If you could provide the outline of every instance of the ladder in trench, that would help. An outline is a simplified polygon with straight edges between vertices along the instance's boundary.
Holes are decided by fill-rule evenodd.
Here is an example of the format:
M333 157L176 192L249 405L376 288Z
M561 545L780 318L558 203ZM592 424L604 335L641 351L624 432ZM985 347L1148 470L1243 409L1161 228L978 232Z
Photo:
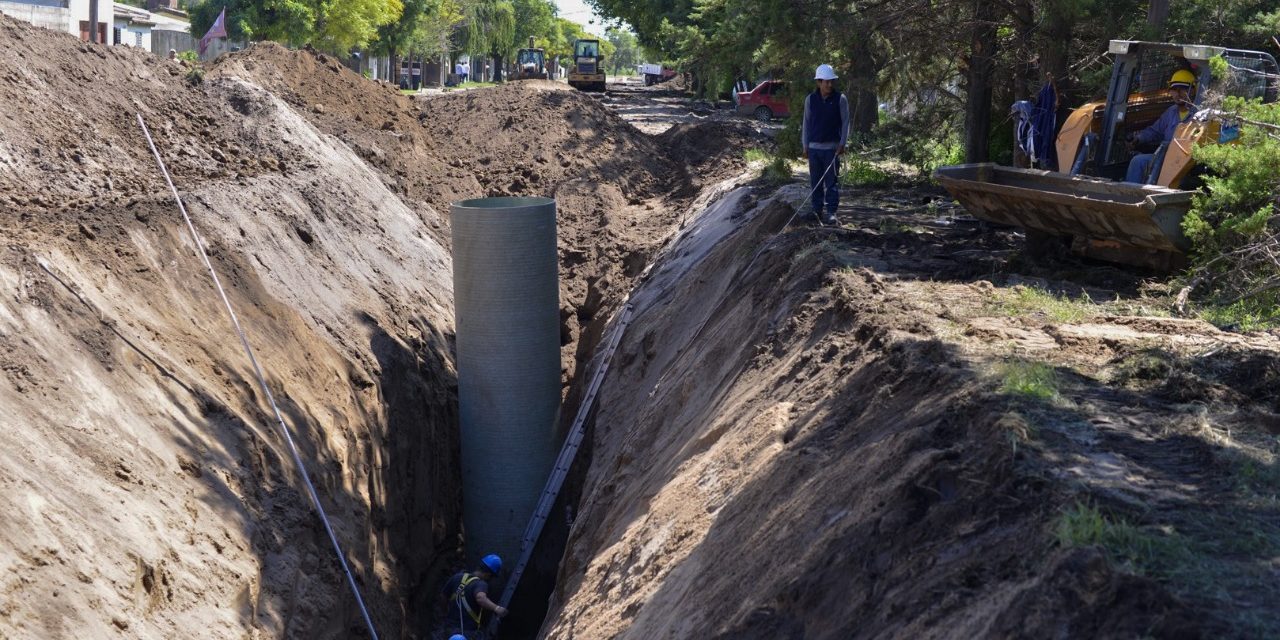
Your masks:
M513 570L499 602L500 606L507 607L530 560L536 543L553 507L584 437L588 417L593 409L596 396L608 371L611 359L631 319L633 304L627 301L611 330L598 365L593 374L568 435L542 493L536 509L527 526L522 541L520 558ZM495 617L490 630L496 631L499 621Z

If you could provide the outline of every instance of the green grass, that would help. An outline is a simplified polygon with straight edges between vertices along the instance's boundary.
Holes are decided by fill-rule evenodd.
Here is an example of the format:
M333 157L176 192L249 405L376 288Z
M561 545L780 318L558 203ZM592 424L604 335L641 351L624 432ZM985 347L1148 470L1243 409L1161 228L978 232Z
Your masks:
M1242 331L1253 331L1269 329L1280 327L1280 307L1265 302L1254 300L1243 300L1227 306L1207 306L1199 310L1200 318L1221 328Z
M1021 360L1011 360L1000 367L1001 386L999 391L1009 395L1039 402L1051 402L1059 398L1059 381L1056 371L1046 363Z
M762 170L761 175L765 180L772 184L781 184L791 181L793 174L791 166L784 158L779 157L775 157L766 164Z
M758 162L765 163L770 162L772 158L771 154L759 148L748 148L743 153L744 160L749 163L754 163Z
M1171 529L1153 531L1137 526L1120 516L1111 516L1090 505L1078 502L1061 515L1055 527L1055 536L1059 544L1065 547L1099 546L1113 559L1133 571L1145 575L1170 577L1176 567L1190 562L1192 554L1187 539Z
M846 156L847 160L839 178L839 184L846 186L882 186L893 182L893 176L888 172L870 161L860 158Z
M1270 564L1280 550L1280 535L1267 519L1253 515L1253 511L1227 508L1217 512L1202 508L1181 512L1176 522L1140 525L1119 514L1107 513L1085 502L1078 502L1061 514L1054 525L1053 534L1057 542L1064 547L1099 547L1112 562L1129 572L1153 578L1167 584L1173 592L1187 599L1218 602L1209 608L1222 612L1225 621L1238 637L1276 637L1276 621L1251 609L1232 611L1238 594L1249 594L1249 599L1267 599L1277 592Z
M1056 295L1038 288L1019 285L1009 290L997 293L995 304L995 310L1011 316L1021 316L1036 313L1043 314L1053 321L1069 323L1081 321L1098 313L1099 307L1086 296L1074 299L1064 295Z

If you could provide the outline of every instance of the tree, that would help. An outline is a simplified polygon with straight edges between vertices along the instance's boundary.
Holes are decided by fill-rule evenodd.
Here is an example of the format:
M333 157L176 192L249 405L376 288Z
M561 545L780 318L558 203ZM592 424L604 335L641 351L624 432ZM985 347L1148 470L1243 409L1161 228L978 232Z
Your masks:
M613 51L606 54L606 65L614 75L620 74L622 69L633 70L640 61L641 54L636 36L628 30L611 27L606 30L606 39L613 47Z
M401 0L324 0L319 2L314 37L312 44L318 48L339 53L345 53L354 49L364 47L377 38L379 27L393 23L401 18L403 7Z
M226 8L228 34L232 39L271 40L294 46L310 44L327 51L340 54L369 44L377 39L380 27L393 23L401 17L403 7L400 0L204 0L191 8L193 35L203 34L212 24L222 9Z

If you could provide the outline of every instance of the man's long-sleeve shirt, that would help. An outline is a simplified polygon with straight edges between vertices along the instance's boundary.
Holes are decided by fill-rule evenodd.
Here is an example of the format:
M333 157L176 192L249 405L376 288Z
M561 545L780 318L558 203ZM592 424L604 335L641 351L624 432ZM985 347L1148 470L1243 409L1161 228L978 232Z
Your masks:
M1140 144L1152 145L1172 140L1177 126L1191 118L1193 111L1188 109L1185 116L1180 112L1182 108L1179 104L1170 106L1154 123L1136 134L1136 139Z
M818 141L814 139L824 123L816 122L817 114L812 104L815 99L822 100L820 92L815 92L806 97L804 113L802 121L802 148L806 150L810 149L829 150L837 149L846 145L850 122L848 99L843 93L839 94L839 111L840 117L838 141L828 140Z

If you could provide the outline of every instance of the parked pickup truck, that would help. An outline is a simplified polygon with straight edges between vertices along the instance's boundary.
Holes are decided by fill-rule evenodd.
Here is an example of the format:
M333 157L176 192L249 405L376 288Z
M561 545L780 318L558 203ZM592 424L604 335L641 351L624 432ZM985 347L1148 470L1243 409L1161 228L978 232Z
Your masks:
M763 122L768 122L776 117L785 118L790 115L788 103L788 86L786 82L775 80L767 80L762 82L749 92L737 92L737 112L742 115L749 115Z
M644 78L645 85L648 86L669 80L676 75L675 70L658 64L644 63L637 66L638 71Z

